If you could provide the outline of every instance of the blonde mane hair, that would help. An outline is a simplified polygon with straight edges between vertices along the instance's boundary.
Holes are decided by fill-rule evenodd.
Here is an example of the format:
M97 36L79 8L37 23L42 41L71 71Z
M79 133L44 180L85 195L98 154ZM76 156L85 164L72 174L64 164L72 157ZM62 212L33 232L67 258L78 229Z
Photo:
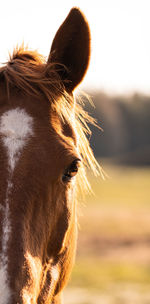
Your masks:
M16 88L22 91L26 94L29 94L37 97L39 99L42 94L48 99L54 109L61 118L68 122L72 113L72 104L70 95L66 92L65 87L60 78L58 73L58 69L61 69L61 65L54 63L47 63L46 58L35 51L30 51L23 46L15 49L7 64L0 68L0 75L4 77L7 93L9 99L11 88ZM95 158L87 137L91 132L87 123L96 124L95 120L84 110L82 100L79 98L75 98L76 100L74 106L74 114L76 130L79 138L78 144L78 148L83 160L83 165L80 171L79 178L77 179L81 179L82 174L82 189L90 190L90 186L87 179L86 172L85 168L89 168L96 175L103 174L102 169ZM77 185L80 185L79 181ZM59 96L60 97L59 101L58 100Z

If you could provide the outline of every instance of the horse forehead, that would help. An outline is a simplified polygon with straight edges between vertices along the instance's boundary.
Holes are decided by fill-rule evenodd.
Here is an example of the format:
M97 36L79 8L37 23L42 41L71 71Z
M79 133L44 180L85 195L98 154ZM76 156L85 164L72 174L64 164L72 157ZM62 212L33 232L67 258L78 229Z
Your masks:
M33 118L25 111L27 110L18 107L14 109L11 109L3 113L0 119L0 133L6 137L9 137L15 139L23 139L27 137L28 135L32 134L32 132Z
M3 112L3 113L0 118L0 133L2 140L3 144L5 147L7 151L9 166L9 170L13 171L15 167L17 161L18 161L20 153L24 146L29 136L33 134L33 119L25 110L25 109L20 108L16 108Z

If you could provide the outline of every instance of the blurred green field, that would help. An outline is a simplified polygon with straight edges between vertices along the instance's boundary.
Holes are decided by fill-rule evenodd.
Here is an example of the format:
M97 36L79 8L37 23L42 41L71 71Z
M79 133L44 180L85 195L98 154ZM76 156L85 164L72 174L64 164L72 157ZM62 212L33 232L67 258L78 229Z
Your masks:
M79 224L79 229L78 246L76 262L70 282L64 294L65 304L146 304L150 303L150 168L122 167L114 166L109 163L103 162L103 168L109 176L105 181L101 178L96 178L90 175L89 176L94 195L87 196L85 204L79 203L78 210Z

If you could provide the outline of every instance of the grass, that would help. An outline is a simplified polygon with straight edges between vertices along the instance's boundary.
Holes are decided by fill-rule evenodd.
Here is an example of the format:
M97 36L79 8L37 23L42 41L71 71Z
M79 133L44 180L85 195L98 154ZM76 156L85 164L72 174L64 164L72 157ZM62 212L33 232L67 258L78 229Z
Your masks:
M138 265L136 264L118 261L111 261L95 259L91 259L85 258L87 259L81 259L77 260L73 273L72 279L69 286L74 287L80 286L81 288L96 289L100 291L104 290L108 288L108 286L120 283L131 284L139 284L148 286L150 283L150 266L144 265Z
M79 235L77 257L71 280L68 287L68 292L73 289L72 294L67 303L74 304L94 304L98 303L127 304L133 303L142 304L150 303L150 294L149 290L150 284L150 193L150 168L130 168L113 166L105 162L103 167L110 177L104 181L100 178L96 178L90 175L89 177L95 196L87 196L86 200L86 204L79 204ZM71 302L74 292L77 288L86 291L87 297L82 298L82 293L75 302ZM97 298L90 297L90 294L97 294ZM133 289L135 291L133 296ZM126 290L125 294L122 293Z
M150 208L150 189L149 185L150 175L150 168L122 167L113 166L104 162L103 167L109 177L104 180L101 177L97 178L94 177L89 174L89 179L95 196L91 197L91 196L87 197L87 202L88 204L92 203L97 204L117 205L122 206L122 205L129 206L141 207L143 204L149 208Z

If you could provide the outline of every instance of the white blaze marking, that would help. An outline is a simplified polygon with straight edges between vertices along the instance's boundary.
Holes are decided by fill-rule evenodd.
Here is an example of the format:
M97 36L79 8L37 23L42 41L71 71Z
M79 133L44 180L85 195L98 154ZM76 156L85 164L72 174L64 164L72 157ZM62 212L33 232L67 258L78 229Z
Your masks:
M8 285L8 278L7 274L8 266L7 247L11 231L11 226L9 216L9 196L13 185L12 182L12 175L16 164L20 156L21 151L25 145L27 140L29 136L33 134L32 127L33 123L33 119L27 114L25 110L18 108L5 112L1 117L0 120L0 134L2 138L3 143L7 151L8 161L9 176L7 186L5 202L4 208L1 204L0 211L3 210L3 216L2 239L2 251L0 255L0 304L8 304L11 295L11 291Z
M32 135L32 117L29 116L25 111L25 110L19 108L15 108L17 109L7 111L2 115L0 125L0 132L3 136L3 143L7 150L10 170L11 172L14 170L15 166L16 163L19 158L21 150L24 146L26 141L27 136Z

